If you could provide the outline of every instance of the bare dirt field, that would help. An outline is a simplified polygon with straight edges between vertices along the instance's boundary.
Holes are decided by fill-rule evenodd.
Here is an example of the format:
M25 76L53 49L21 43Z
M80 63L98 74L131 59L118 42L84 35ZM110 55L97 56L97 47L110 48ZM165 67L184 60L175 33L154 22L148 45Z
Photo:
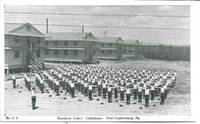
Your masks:
M79 93L76 92L76 96L77 97L73 98L63 93L59 96L55 96L54 92L46 93L42 94L38 92L37 95L37 103L38 109L34 110L31 109L31 95L29 91L25 89L23 79L18 79L17 84L19 85L17 89L13 89L11 81L5 81L5 115L26 116L39 116L37 115L46 116L55 116L92 115L143 115L147 116L156 115L179 115L190 116L191 112L190 93L190 62L174 61L169 61L147 60L140 60L136 61L117 62L111 61L103 61L99 64L103 66L128 67L126 68L131 67L140 69L143 68L165 70L172 69L177 71L177 81L176 85L170 92L166 101L165 105L160 105L159 102L160 102L156 97L156 101L150 101L150 106L145 108L143 104L136 103L138 104L133 104L133 99L131 99L131 104L127 106L125 102L118 101L117 103L113 98L113 103L108 103L106 99L95 97L94 93L94 100L90 101L89 102L88 98ZM51 93L52 97L48 97ZM99 98L100 99L99 101L95 100ZM79 101L80 98L83 101ZM120 105L124 105L121 108ZM139 108L142 107L142 109Z

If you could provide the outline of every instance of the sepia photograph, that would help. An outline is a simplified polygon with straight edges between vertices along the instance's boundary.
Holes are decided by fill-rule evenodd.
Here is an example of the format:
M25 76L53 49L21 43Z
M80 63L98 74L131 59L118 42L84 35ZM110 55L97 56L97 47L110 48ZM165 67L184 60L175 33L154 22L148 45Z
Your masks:
M190 5L95 5L91 6L75 5L4 5L4 98L3 118L7 121L19 121L28 116L33 119L39 117L44 120L73 121L138 121L156 117L160 120L164 121L171 117L180 117L191 118L191 112L190 47Z

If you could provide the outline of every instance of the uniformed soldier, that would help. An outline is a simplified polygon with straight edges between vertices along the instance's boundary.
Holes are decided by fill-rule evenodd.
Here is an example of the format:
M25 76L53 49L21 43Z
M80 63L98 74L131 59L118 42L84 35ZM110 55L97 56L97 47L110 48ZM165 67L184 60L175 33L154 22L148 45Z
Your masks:
M106 99L106 91L107 87L105 81L102 86L103 90L103 98Z
M88 83L84 82L84 95L87 96L88 94Z
M71 82L71 98L74 98L75 96L75 86L74 82Z
M59 81L57 79L55 84L56 86L55 85L56 92L56 96L59 96L59 88L60 90Z
M124 88L121 84L120 89L120 100L123 101L124 101Z
M145 107L148 107L149 105L149 94L150 96L149 89L147 87L145 90L145 97L144 95L145 101Z
M14 73L12 76L13 88L16 88L16 75Z
M137 100L138 87L136 82L135 84L134 82L133 86L133 90L134 100Z
M91 84L89 86L89 100L93 100L92 99L93 88Z
M27 87L27 78L28 78L27 74L24 74L24 80L26 89Z
M130 104L130 94L131 96L130 88L128 86L126 89L126 103L129 104Z
M161 87L160 94L161 101L160 104L163 105L165 100L165 91L164 87Z
M108 87L108 102L111 103L112 101L112 88L110 84Z
M138 86L138 102L141 103L142 103L142 88L143 90L142 86Z
M35 108L36 104L36 101L35 88L32 88L31 94L32 106L32 110L35 110L36 106Z
M31 81L30 77L27 77L27 87L30 92L31 90Z
M117 83L115 83L114 88L114 98L117 99L118 97L118 89L119 87Z
M41 93L44 93L44 83L43 79L40 79L40 87Z
M151 91L151 100L154 100L155 98L155 86L153 84L151 87L150 93Z
M101 81L99 79L98 84L98 96L101 96L101 92L102 86L101 85Z

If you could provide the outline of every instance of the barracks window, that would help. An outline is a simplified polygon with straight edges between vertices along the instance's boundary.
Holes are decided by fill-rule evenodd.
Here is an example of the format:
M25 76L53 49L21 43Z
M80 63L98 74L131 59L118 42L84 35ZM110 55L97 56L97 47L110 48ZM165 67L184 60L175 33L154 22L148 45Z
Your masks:
M54 53L56 55L58 55L58 50L55 50Z
M57 47L58 43L57 40L56 42L55 40L54 45L56 45Z
M20 54L19 50L14 50L14 58L19 58Z
M45 41L45 45L48 45L48 41Z
M37 38L37 44L40 44L40 38Z
M111 44L110 42L109 47L112 47L112 43Z
M64 45L67 46L68 46L68 42L64 42Z
M109 54L112 54L112 50L109 50Z
M102 50L102 54L104 54L104 50Z
M48 49L45 49L45 55L48 55Z
M78 55L78 52L76 50L72 53L75 55Z
M36 57L40 57L40 49L37 49L36 53Z
M15 37L14 41L15 43L19 43L19 38L17 37Z
M74 41L73 44L75 46L79 45L78 44L77 41Z
M64 50L64 55L68 55L68 50Z

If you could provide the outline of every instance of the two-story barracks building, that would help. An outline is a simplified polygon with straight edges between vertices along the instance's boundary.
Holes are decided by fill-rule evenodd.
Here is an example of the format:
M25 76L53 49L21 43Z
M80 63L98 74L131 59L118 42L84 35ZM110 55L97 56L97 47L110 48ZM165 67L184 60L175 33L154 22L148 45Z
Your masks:
M131 56L135 56L135 50L136 50L134 46L139 44L134 43L126 42L120 37L96 37L91 33L82 32L64 33L53 33L43 34L29 23L27 23L18 27L14 27L10 28L6 27L5 40L5 72L7 73L17 70L23 71L27 69L29 65L29 61L34 58L40 62L54 62L58 63L63 62L68 62L87 63L95 59L105 59L120 60Z

